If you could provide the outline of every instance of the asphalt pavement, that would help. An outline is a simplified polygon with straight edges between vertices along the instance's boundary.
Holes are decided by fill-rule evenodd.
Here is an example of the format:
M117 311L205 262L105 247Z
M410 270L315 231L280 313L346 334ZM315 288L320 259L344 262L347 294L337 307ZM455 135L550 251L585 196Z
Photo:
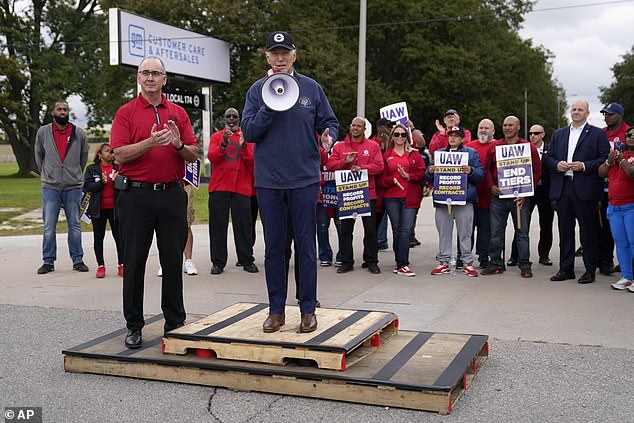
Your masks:
M557 270L558 253L557 236L551 255L555 267L533 264L534 279L521 279L518 268L510 268L503 275L473 278L462 275L431 276L429 272L436 264L437 237L431 204L426 199L419 215L416 232L423 245L411 250L412 268L418 275L411 279L391 273L394 258L391 250L380 252L381 275L373 275L361 268L362 226L358 223L355 232L355 270L342 276L332 267L318 269L318 297L323 307L387 310L399 314L401 329L490 335L490 356L449 417L433 413L253 392L238 392L207 387L95 375L64 373L61 351L125 326L121 311L121 279L116 276L115 249L110 233L106 235L107 278L97 280L91 233L83 233L85 261L92 270L88 273L73 272L64 234L58 235L58 259L55 272L45 275L35 274L41 263L41 236L0 237L0 319L3 331L0 346L0 407L42 407L44 422L296 422L412 422L634 422L634 402L630 399L634 378L632 316L634 293L613 291L608 285L619 278L598 275L595 284L580 285L573 281L555 283L548 280ZM194 259L200 274L183 278L187 313L209 314L237 302L267 302L263 266L263 239L259 224L255 255L261 273L250 274L234 266L236 259L230 227L229 232L229 264L222 275L210 275L209 242L206 225L196 225L194 229ZM145 311L148 316L160 313L160 279L155 274L158 267L157 249L152 247L146 273ZM531 230L531 250L535 258L538 232L536 215ZM294 283L289 284L289 303L294 301ZM583 266L578 258L576 270L580 277ZM330 238L336 247L334 226Z

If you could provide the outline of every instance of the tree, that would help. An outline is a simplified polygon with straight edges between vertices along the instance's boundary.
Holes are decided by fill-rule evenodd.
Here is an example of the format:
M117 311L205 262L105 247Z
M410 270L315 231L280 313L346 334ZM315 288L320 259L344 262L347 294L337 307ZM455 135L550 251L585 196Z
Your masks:
M601 100L604 104L608 104L612 102L616 102L620 103L624 106L625 112L624 120L630 124L634 124L634 45L631 51L625 54L621 62L615 64L611 69L613 73L614 80L609 87L601 87Z
M43 124L47 116L47 108L54 101L79 92L95 62L96 48L85 48L85 42L94 38L105 25L104 16L99 14L97 0L59 1L34 0L30 2L6 0L0 0L0 76L0 119L0 129L5 133L17 159L20 177L28 175L29 171L36 170L33 153L33 146L37 129Z

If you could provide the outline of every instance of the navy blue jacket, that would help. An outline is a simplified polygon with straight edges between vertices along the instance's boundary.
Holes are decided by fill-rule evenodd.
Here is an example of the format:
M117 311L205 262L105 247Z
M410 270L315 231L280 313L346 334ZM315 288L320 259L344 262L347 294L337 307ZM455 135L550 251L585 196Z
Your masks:
M454 151L456 152L468 152L468 164L472 169L472 173L467 176L467 197L466 199L467 203L473 203L477 202L476 184L484 179L485 175L485 171L481 163L479 155L475 149L462 145ZM429 172L429 168L428 167L424 178L429 182L433 183L434 179L434 175ZM446 205L433 202L435 207L446 207ZM445 148L437 151L451 151L449 146Z
M599 167L607 158L610 148L606 133L599 128L586 123L580 136L573 155L573 161L582 161L586 167L584 172L574 172L573 183L577 198L581 200L598 200L602 198L603 192L603 179L599 177L597 172ZM551 175L550 186L550 199L557 200L561 198L564 180L564 173L557 171L557 164L561 161L567 161L568 146L570 127L556 129L551 138L549 149L543 160L544 166L548 167Z
M281 189L291 189L304 187L321 182L320 163L321 159L317 135L329 127L329 133L333 140L337 140L338 122L322 88L315 80L297 73L293 73L299 85L299 98L296 104L287 111L277 112L266 107L261 97L261 88L265 78L256 81L248 90L242 116L241 127L246 140L255 144L254 152L255 168L255 184L256 188Z

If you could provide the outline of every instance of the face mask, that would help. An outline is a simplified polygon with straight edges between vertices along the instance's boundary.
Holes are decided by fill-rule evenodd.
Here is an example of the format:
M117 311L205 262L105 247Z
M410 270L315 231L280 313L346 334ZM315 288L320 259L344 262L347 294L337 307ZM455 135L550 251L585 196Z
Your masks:
M66 116L54 116L54 119L56 123L63 126L64 125L68 124L69 120L69 116L68 115Z

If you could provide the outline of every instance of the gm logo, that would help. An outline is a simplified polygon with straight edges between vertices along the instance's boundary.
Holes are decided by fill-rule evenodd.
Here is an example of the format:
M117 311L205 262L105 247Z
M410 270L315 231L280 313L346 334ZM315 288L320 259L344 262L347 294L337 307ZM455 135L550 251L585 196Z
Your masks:
M145 32L144 28L131 24L129 24L128 29L128 36L129 54L133 56L145 57Z

